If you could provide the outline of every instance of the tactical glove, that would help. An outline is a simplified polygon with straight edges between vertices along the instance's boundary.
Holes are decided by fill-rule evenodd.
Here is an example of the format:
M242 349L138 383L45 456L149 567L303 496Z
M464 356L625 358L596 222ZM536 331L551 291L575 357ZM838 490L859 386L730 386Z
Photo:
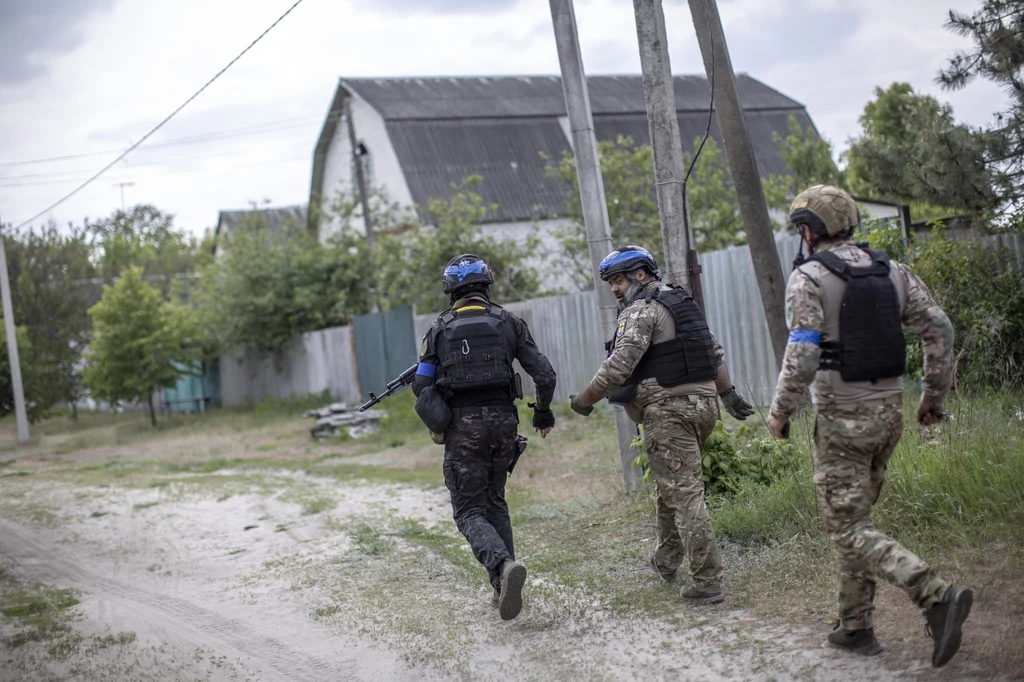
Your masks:
M553 428L555 425L555 417L553 413L550 409L542 409L534 407L533 426L535 429L542 430L549 428Z
M738 420L744 420L754 412L753 407L737 393L734 387L730 387L728 390L720 395L722 402L729 414Z
M594 410L594 406L584 406L580 403L576 394L572 394L570 397L570 406L573 411L583 416L589 416Z

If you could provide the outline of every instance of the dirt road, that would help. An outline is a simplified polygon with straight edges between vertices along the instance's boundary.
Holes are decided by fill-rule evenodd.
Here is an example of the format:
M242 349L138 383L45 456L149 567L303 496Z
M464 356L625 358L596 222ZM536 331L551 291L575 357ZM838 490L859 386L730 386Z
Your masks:
M503 623L492 607L484 572L456 531L440 476L439 451L417 431L383 433L375 439L329 444L311 443L302 420L223 414L153 434L145 423L59 426L29 449L8 449L0 464L0 680L565 680L998 680L967 659L936 672L929 667L921 632L897 654L867 660L821 647L822 625L809 629L739 607L734 600L702 610L679 603L678 584L661 584L643 560L652 541L650 511L643 501L623 498L617 482L615 452L599 460L594 439L615 437L588 427L558 446L538 442L509 484L519 556L530 569L522 615ZM733 571L745 560L732 553Z
M397 485L345 484L277 471L262 480L263 493L210 496L170 486L148 490L85 488L54 484L26 485L19 498L9 498L0 525L0 552L9 573L19 579L74 590L80 594L78 632L89 639L134 632L131 643L92 649L81 647L67 658L23 656L27 649L5 651L4 679L121 679L192 680L669 679L767 679L849 680L892 679L892 671L826 650L794 648L795 638L753 627L742 613L719 608L709 615L683 607L668 619L622 618L602 610L600 597L563 585L548 585L542 571L534 571L528 608L516 622L502 623L491 609L484 585L462 582L443 559L390 535L397 523L452 535L444 491ZM281 501L281 492L299 484L309 495L330 494L337 503L328 511L304 515L301 503ZM397 600L385 593L398 581ZM365 528L382 529L367 540ZM241 473L224 470L225 481ZM386 537L386 550L372 545Z

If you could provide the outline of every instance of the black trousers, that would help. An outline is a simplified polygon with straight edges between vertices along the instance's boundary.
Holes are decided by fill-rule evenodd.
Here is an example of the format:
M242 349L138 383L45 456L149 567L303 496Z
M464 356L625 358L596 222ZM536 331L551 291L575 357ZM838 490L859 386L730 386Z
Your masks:
M454 519L459 530L467 539L477 560L488 570L491 586L500 588L500 568L506 559L514 558L513 536L505 494L507 471L514 455L519 418L513 405L494 406L458 408L453 410L453 419L446 432L443 470L446 486L450 492Z

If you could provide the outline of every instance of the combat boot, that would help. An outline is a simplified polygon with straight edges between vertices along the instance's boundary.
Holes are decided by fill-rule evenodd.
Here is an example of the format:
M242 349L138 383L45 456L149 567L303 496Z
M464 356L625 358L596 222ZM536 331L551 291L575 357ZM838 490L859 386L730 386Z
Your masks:
M973 594L970 589L949 587L943 600L929 608L924 613L926 620L926 631L934 641L932 665L938 668L946 664L957 652L960 646L962 637L962 625L969 615L973 601Z
M502 620L512 620L520 613L522 606L522 589L525 583L527 572L525 566L511 559L507 559L502 566L501 575L501 586L498 601L499 614Z
M656 564L656 549L652 549L649 555L649 562L652 567L659 575L662 582L671 582L675 580L676 576L676 571L664 571Z
M697 605L713 605L724 601L724 596L720 589L707 592L698 590L694 585L680 592L680 596L687 602Z
M839 647L864 656L872 656L882 653L884 649L877 640L873 629L843 630L839 629L839 624L837 623L835 630L827 636L828 642Z

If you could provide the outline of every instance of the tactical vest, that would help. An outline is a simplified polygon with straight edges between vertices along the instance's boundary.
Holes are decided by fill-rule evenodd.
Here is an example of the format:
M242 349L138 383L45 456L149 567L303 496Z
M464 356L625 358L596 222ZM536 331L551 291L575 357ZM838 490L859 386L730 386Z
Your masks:
M906 344L902 329L899 296L896 288L890 277L890 260L884 252L861 247L872 259L871 265L861 267L853 266L834 253L823 251L812 255L806 260L820 263L846 283L840 308L839 339L823 342L819 370L837 370L845 382L874 381L902 376L905 371Z
M671 285L669 289L653 287L645 293L644 298L649 306L655 299L668 308L675 323L675 338L649 346L631 375L622 386L611 393L608 399L613 404L628 404L632 399L638 383L647 378L655 378L661 387L672 387L688 383L716 379L718 362L713 339L704 317L691 295L684 289ZM607 346L610 354L614 347L615 338Z
M505 331L507 313L499 307L482 302L478 304L474 301L459 311L451 310L442 314L439 318L442 328L440 337L438 383L450 392L457 392L475 389L496 388L511 389L514 380L513 359Z

